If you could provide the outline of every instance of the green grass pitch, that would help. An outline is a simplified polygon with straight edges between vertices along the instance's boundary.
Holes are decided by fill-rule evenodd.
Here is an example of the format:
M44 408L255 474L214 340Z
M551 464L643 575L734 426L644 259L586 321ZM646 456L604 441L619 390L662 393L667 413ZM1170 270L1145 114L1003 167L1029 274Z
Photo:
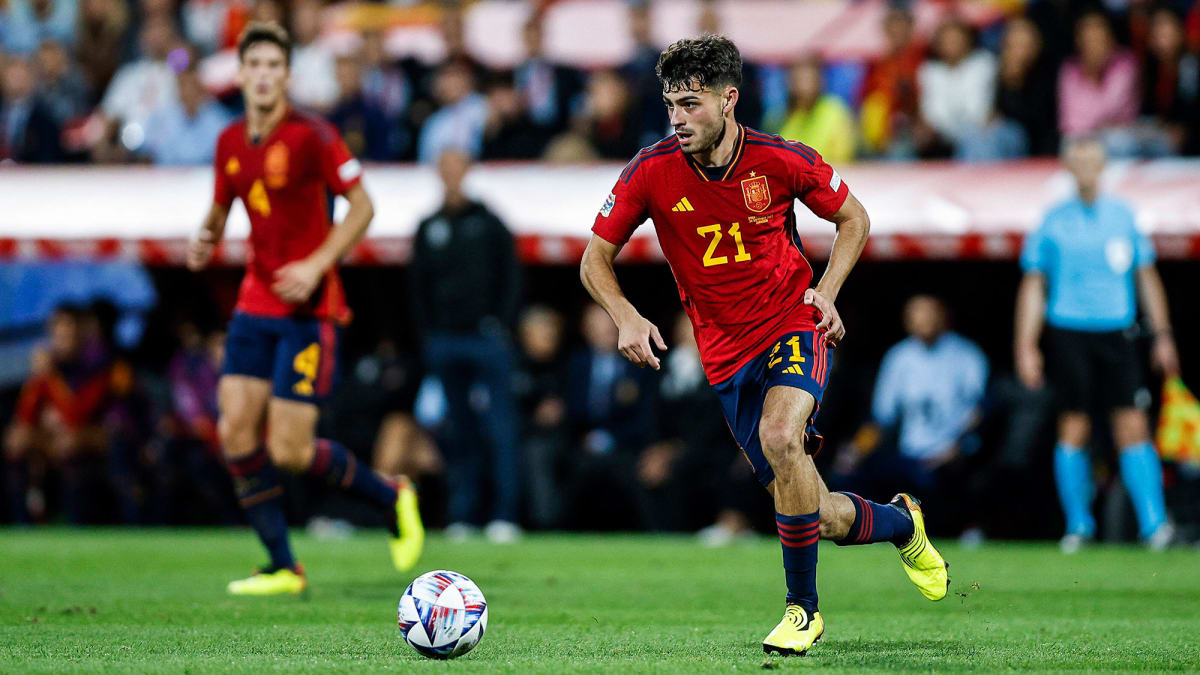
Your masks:
M247 572L261 556L250 531L0 530L0 672L55 671L277 671L347 670L531 672L717 672L818 667L858 671L1152 669L1200 670L1200 552L1183 550L1154 555L1132 547L1099 547L1065 558L1052 545L995 543L973 551L943 547L952 565L951 594L939 604L927 601L908 583L891 545L840 548L821 543L819 586L828 633L806 658L764 658L759 642L781 616L783 585L778 542L764 538L717 550L704 549L684 537L536 535L517 545L452 544L433 537L416 572L445 567L467 574L481 586L489 601L490 625L476 651L451 663L424 660L400 640L395 623L396 603L409 579L389 567L382 534L367 532L345 541L323 542L298 534L294 543L311 576L307 597L234 598L224 595L224 582Z

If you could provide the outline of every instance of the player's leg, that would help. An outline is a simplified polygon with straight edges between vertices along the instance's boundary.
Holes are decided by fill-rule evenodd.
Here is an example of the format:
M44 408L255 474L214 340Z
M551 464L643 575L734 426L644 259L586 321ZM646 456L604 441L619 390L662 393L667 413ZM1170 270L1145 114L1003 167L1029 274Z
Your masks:
M777 527L783 551L783 562L787 587L787 608L784 619L764 641L764 651L785 654L803 654L823 634L823 620L819 614L816 580L820 514L820 479L811 460L807 457L804 443L805 431L816 405L815 397L806 390L785 386L774 386L767 391L758 433L762 452L774 475L773 496L775 503Z
M27 505L27 495L29 488L29 453L35 442L35 429L30 425L17 420L6 430L3 449L5 468L4 483L5 493L8 500L8 521L17 524L26 524L30 523Z
M1116 409L1112 414L1113 438L1118 448L1121 477L1132 502L1139 524L1139 536L1153 548L1159 551L1171 543L1173 529L1168 524L1164 497L1161 464L1150 439L1148 419L1145 412L1138 408L1129 407Z
M317 439L315 434L320 402L330 392L336 375L337 329L327 322L290 320L285 323L273 374L273 394L268 407L268 451L274 463L287 471L298 474L305 473L353 494L383 510L392 535L391 549L394 565L403 572L415 564L423 545L424 535L417 508L415 491L405 476L394 480L378 474L368 465L363 464L341 443L327 439Z
M1091 510L1093 487L1090 459L1086 448L1090 434L1090 420L1086 412L1090 405L1095 364L1092 357L1095 347L1094 336L1072 331L1052 329L1047 330L1046 347L1047 376L1059 407L1057 436L1054 454L1054 470L1056 486L1066 522L1065 533L1059 545L1065 553L1073 553L1095 535L1096 525Z

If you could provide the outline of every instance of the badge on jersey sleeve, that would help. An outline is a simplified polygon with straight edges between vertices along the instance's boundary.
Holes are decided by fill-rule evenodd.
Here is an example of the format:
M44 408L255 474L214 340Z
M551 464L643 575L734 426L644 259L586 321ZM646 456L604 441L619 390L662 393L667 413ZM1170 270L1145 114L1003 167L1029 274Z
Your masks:
M752 171L750 178L744 179L741 182L745 204L750 211L758 213L764 211L770 206L771 198L766 176L755 176Z

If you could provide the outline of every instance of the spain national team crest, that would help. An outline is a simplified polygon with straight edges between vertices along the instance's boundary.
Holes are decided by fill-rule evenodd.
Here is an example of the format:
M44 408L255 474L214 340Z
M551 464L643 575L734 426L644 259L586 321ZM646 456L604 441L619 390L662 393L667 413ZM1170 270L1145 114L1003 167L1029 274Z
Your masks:
M267 186L273 189L283 188L287 181L289 154L287 146L281 142L277 142L267 149L263 165Z
M745 205L749 210L757 213L765 211L770 206L771 200L767 176L755 176L752 171L751 177L741 181Z

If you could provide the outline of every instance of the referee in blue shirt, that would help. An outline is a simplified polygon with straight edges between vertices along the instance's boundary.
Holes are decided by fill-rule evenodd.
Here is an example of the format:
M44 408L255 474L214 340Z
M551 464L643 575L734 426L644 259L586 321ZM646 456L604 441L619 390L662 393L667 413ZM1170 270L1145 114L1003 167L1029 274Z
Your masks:
M1064 161L1077 183L1079 195L1051 209L1042 224L1026 238L1020 262L1025 273L1018 293L1014 352L1018 374L1025 387L1041 388L1044 364L1060 408L1054 464L1056 482L1066 521L1066 532L1061 542L1063 552L1072 553L1095 535L1096 525L1091 512L1093 486L1086 446L1091 432L1088 411L1098 407L1110 412L1121 475L1136 512L1141 537L1153 550L1167 547L1174 535L1164 507L1161 467L1151 442L1147 413L1135 404L1136 393L1144 387L1141 360L1134 341L1139 296L1154 333L1153 364L1167 375L1178 373L1178 356L1172 335L1165 292L1155 266L1151 241L1136 230L1132 210L1118 198L1097 193L1106 157L1100 143L1089 138L1069 144ZM1047 357L1038 349L1044 328Z

